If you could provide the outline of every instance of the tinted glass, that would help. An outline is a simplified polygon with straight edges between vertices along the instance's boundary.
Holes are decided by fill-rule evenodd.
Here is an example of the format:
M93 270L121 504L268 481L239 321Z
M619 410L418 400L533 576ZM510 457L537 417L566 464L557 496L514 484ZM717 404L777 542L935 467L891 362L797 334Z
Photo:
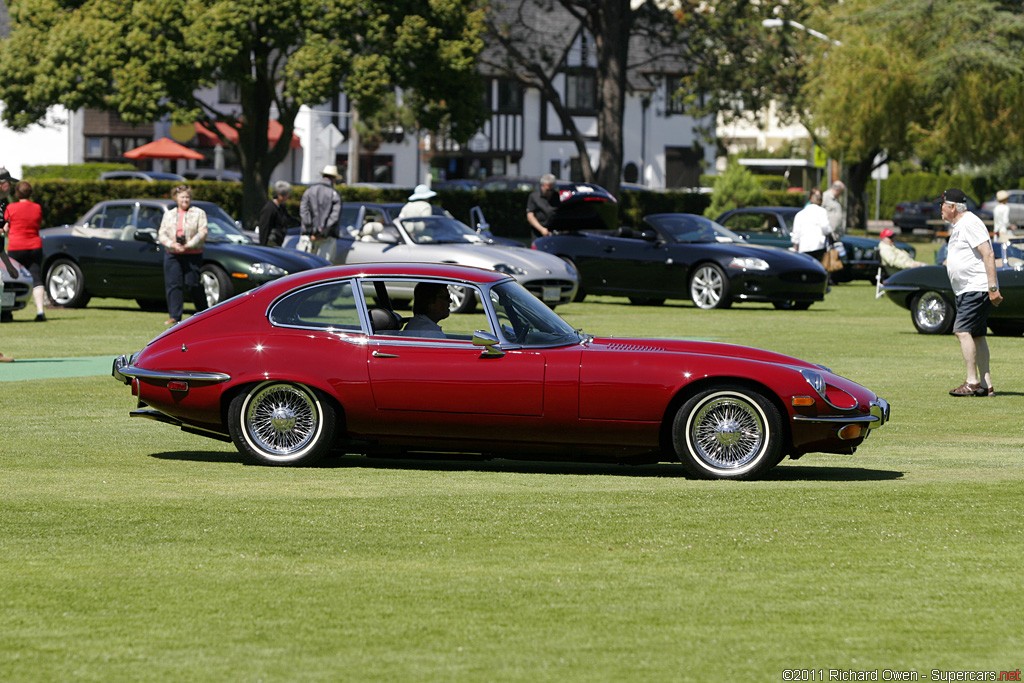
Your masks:
M276 303L270 311L270 322L276 325L357 331L362 329L351 283L347 281L323 284L303 289L293 293Z

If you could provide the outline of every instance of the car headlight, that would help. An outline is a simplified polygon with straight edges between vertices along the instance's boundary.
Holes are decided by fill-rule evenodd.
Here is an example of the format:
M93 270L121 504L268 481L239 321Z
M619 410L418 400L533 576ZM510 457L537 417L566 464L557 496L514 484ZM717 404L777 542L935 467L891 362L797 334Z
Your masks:
M256 276L271 277L280 277L288 274L288 271L276 265L264 262L259 262L251 265L249 269L251 274Z
M525 270L516 266L502 263L494 266L492 270L513 276L524 276L527 274Z
M769 269L769 264L763 259L752 257L734 257L729 265L732 268L736 268L748 270L764 271Z
M826 383L822 375L815 371L807 369L801 369L801 374L804 378L812 387L818 395L824 398L826 390Z

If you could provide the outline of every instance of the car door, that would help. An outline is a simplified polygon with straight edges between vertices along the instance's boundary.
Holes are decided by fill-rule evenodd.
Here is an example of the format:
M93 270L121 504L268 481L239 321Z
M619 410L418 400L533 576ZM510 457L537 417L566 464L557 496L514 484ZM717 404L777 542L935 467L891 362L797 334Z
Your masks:
M161 300L165 296L163 272L163 250L156 241L156 230L151 231L152 238L137 239L140 223L151 227L154 221L157 228L165 210L162 206L154 206L132 203L115 205L107 211L105 220L111 228L116 228L119 232L118 239L100 240L101 278L103 288L117 296L141 299ZM94 294L102 294L95 286L95 278L90 279L87 274L87 279Z
M672 288L667 278L674 267L667 243L655 229L649 228L641 231L622 228L613 236L602 236L597 239L597 252L583 262L577 264L585 275L585 288L591 291L625 295L660 296L665 297Z

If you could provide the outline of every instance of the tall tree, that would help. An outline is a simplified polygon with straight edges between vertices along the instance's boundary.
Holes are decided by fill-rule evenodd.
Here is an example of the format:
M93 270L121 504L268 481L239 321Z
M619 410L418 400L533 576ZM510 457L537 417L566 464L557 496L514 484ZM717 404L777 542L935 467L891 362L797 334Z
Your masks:
M677 25L656 1L648 0L493 0L487 18L488 38L497 48L483 53L482 62L514 79L524 86L537 89L556 114L560 123L575 145L584 180L599 183L615 195L619 190L623 160L623 122L629 70L640 64L675 55L671 48ZM581 28L593 42L596 56L597 137L599 144L598 166L594 168L587 149L588 136L580 127L557 84L571 42ZM637 41L646 47L640 54L630 54Z
M841 161L848 187L852 223L866 225L865 190L873 168L890 160L921 158L943 167L988 161L1009 149L1019 149L1024 128L1024 64L1019 57L1024 47L1024 16L1019 2L981 0L846 0L840 4L818 0L794 0L777 4L754 3L743 0L686 0L686 8L676 15L691 34L703 36L704 55L692 55L696 70L682 83L696 112L716 111L727 117L745 116L765 108L771 100L802 123L831 157Z
M1024 63L1019 59L1024 46L1024 17L1020 5L986 0L947 0L939 4L928 0L849 0L830 12L831 32L841 39L843 46L820 56L819 66L805 86L809 126L827 131L827 148L833 156L845 159L855 215L859 223L865 223L864 189L877 156L890 159L925 158L950 168L960 164L984 164L1009 149L1019 149L1024 141Z
M14 128L23 128L43 118L48 107L59 103L73 110L86 107L118 112L127 122L146 123L168 115L180 122L199 121L236 151L243 170L245 220L250 223L266 198L266 188L273 169L287 156L299 105L321 103L338 92L341 82L358 106L371 108L388 97L395 87L405 88L407 102L416 108L418 125L429 128L443 124L465 140L484 120L475 60L482 46L483 13L477 0L396 0L368 3L362 0L153 0L93 0L58 2L51 0L14 0L10 5L13 31L0 54L0 100L5 101L4 121ZM239 86L240 110L215 109L201 94L223 81ZM274 115L285 129L275 144L268 144L267 126ZM238 128L237 142L228 139L215 128L218 121Z

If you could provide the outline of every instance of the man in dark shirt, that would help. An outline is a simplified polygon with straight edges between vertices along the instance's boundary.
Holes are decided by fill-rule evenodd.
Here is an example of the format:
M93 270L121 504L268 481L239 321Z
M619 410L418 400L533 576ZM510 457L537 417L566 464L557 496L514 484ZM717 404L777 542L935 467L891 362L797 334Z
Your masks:
M556 177L551 174L543 174L539 182L539 189L530 194L527 205L527 220L532 229L541 237L551 234L548 226L556 211L559 204L559 195L555 187Z
M282 245L287 231L294 221L286 210L285 203L291 194L291 185L285 181L279 181L274 184L273 197L262 207L258 222L259 241L261 245L278 247Z

